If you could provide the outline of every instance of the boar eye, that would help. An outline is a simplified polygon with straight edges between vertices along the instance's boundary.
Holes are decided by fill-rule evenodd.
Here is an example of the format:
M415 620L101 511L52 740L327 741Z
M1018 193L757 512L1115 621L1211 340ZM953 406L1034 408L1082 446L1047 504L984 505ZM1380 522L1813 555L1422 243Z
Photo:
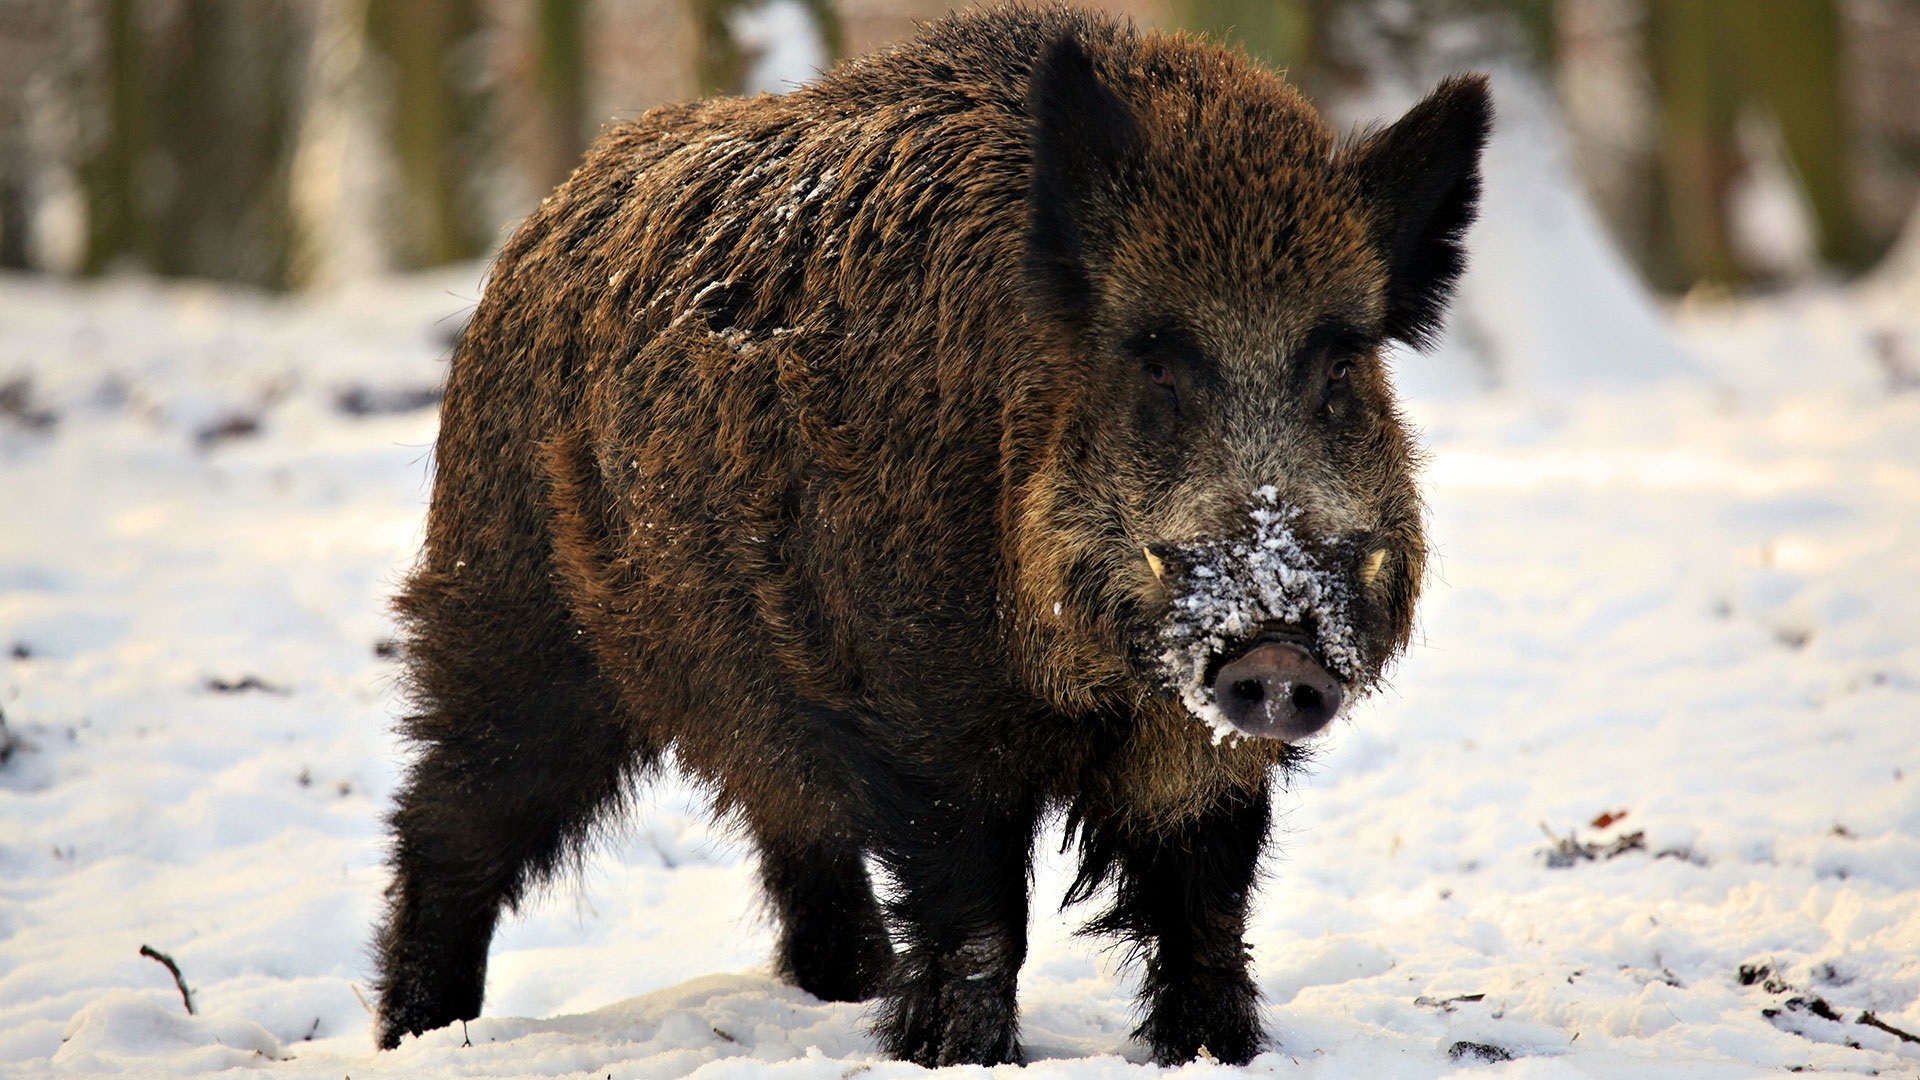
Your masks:
M1204 385L1208 382L1210 367L1203 351L1190 332L1172 320L1156 319L1142 326L1122 341L1121 350L1135 363L1147 382L1179 413L1185 406L1185 391L1196 383Z
M1143 364L1143 371L1147 379L1171 404L1177 414L1181 408L1181 398L1176 377L1171 369L1164 364L1149 361Z
M1311 331L1295 355L1294 362L1303 386L1308 393L1315 393L1316 383L1322 411L1331 416L1340 416L1347 408L1343 403L1353 394L1352 379L1355 368L1375 347L1371 339L1346 321L1336 318L1323 321Z
M1336 354L1326 359L1325 374L1326 381L1321 390L1322 409L1329 415L1340 415L1344 409L1343 403L1351 397L1352 391L1349 380L1355 360L1351 355Z

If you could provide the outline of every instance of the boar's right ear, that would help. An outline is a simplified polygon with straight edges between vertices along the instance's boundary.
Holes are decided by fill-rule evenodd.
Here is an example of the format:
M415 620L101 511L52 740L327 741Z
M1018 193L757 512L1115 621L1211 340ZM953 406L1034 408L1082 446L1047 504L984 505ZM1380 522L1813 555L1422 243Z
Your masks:
M1092 281L1085 262L1088 213L1101 187L1114 178L1137 138L1137 125L1129 107L1100 80L1079 41L1071 33L1055 40L1036 61L1030 72L1027 103L1033 126L1030 142L1031 168L1026 264L1029 282L1043 301L1079 328L1090 315L1094 298Z
M1388 270L1385 335L1422 349L1432 343L1466 262L1464 235L1476 216L1481 186L1479 163L1493 118L1487 77L1478 74L1447 79L1396 123L1364 140L1349 153L1343 168L1354 177L1374 219L1374 239Z

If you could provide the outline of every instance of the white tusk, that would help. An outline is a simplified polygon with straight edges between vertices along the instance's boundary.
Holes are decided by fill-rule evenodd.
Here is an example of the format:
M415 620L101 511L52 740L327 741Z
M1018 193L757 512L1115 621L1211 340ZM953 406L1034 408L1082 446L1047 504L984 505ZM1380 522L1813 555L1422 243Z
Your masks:
M1158 581L1164 584L1164 568L1162 562L1150 549L1143 547L1142 551L1150 570Z
M1381 570L1387 553L1384 548L1373 552L1368 556L1361 569L1360 578L1363 586L1371 586Z

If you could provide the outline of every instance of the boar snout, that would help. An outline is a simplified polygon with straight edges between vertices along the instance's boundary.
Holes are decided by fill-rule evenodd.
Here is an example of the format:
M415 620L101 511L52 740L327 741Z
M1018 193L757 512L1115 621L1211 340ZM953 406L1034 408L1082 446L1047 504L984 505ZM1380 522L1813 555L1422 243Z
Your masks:
M1342 685L1304 647L1289 641L1263 638L1219 669L1212 683L1217 704L1232 726L1248 736L1292 741L1306 738L1322 729L1338 712L1343 701Z

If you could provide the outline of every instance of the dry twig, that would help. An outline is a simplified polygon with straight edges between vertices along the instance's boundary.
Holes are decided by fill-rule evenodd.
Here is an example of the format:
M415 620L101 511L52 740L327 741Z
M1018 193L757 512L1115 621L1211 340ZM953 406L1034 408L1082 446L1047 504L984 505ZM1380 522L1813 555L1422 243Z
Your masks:
M185 983L180 969L171 956L154 949L144 943L140 948L140 955L154 959L164 965L171 974L175 984L181 995L186 1011L189 1015L195 1015L196 1011L188 987Z
M1869 1026L1894 1035L1904 1042L1915 1043L1920 1043L1920 1037L1882 1022L1872 1011L1863 1011L1855 1023L1861 1025Z

